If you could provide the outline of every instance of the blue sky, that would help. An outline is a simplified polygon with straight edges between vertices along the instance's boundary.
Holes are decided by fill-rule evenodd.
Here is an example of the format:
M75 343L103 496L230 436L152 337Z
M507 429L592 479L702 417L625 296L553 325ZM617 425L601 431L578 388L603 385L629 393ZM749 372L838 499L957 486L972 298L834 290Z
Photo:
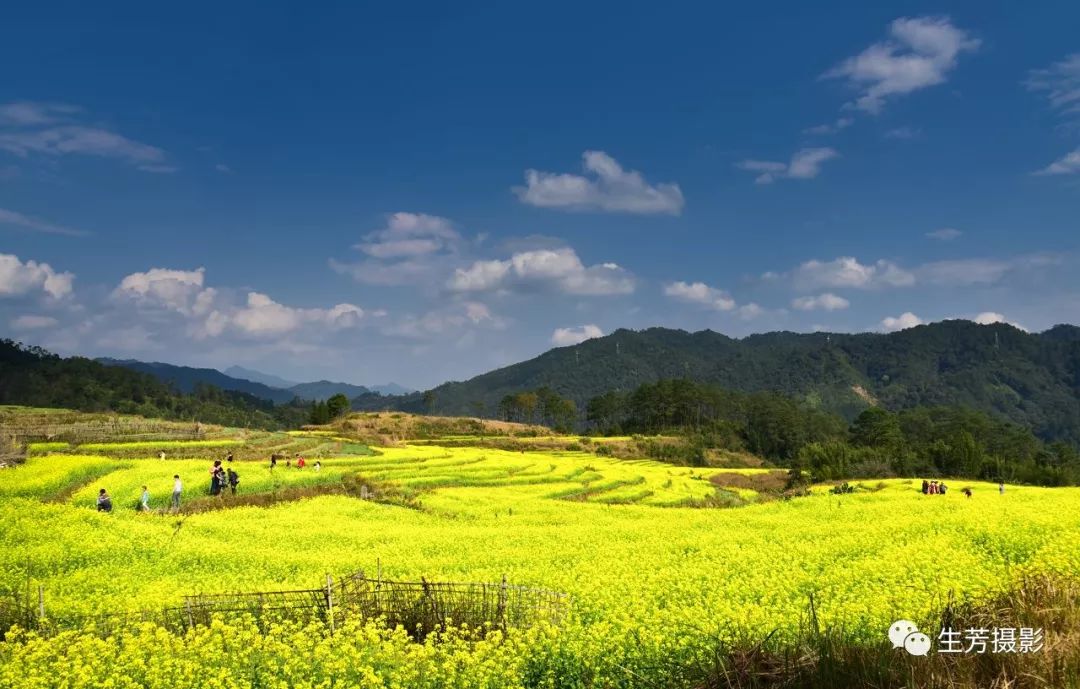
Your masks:
M297 379L324 378L425 387L531 357L551 347L625 327L709 328L734 336L771 330L886 331L947 318L1006 320L1033 331L1080 319L1077 243L1080 180L1080 7L1069 3L848 3L724 7L719 3L511 3L283 5L186 3L181 7L40 3L8 8L0 35L0 204L0 334L65 352L222 367L237 363Z

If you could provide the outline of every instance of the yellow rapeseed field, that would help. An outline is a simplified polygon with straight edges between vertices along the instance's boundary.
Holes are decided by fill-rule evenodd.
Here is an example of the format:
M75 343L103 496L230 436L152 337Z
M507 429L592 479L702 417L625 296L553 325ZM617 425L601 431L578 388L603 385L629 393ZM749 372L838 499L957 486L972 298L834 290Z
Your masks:
M25 466L0 472L0 576L6 589L43 584L48 615L60 617L175 605L184 594L318 587L328 573L373 572L379 562L385 578L514 582L570 593L569 618L560 626L493 632L481 643L454 635L413 643L404 633L353 620L331 637L321 628L286 625L266 636L240 618L175 636L151 625L134 625L106 639L78 631L47 638L20 632L0 645L0 687L537 687L678 686L682 679L674 669L699 657L716 640L796 634L812 595L820 620L877 643L893 619L929 620L949 596L978 597L1009 586L1027 572L1080 575L1080 490L1009 486L1002 496L993 485L956 481L946 496L922 496L913 480L866 481L866 489L842 497L818 491L808 497L724 509L684 507L713 493L709 470L602 458L586 453L515 452L427 445L382 449L380 455L323 457L321 472L238 461L242 492L333 482L353 473L417 492L419 510L333 494L265 508L243 507L182 516L134 511L140 485L150 485L154 508L165 508L175 472L185 477L187 501L207 491L209 460L112 459L78 453L33 456ZM117 509L101 515L91 508L98 486L110 490Z

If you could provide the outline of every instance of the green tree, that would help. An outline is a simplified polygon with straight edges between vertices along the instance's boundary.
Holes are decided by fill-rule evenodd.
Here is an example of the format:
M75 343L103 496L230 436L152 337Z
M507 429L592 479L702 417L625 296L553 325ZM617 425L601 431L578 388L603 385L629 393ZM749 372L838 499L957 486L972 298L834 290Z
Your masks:
M327 413L330 419L337 419L349 411L351 407L349 400L345 394L338 393L326 400Z

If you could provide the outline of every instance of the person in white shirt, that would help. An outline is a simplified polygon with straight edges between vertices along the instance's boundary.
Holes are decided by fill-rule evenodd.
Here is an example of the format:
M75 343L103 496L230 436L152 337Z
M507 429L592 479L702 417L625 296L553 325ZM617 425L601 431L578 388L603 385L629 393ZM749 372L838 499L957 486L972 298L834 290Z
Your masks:
M149 501L150 497L148 487L144 485L142 487L142 491L140 499L140 510L144 512L150 512Z

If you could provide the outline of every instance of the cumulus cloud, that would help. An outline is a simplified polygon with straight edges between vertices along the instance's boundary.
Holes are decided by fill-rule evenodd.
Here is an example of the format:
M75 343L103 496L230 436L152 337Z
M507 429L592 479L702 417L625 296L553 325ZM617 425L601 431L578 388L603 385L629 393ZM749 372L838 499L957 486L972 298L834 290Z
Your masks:
M951 241L960 237L963 233L961 230L950 227L945 227L933 231L927 232L925 236L929 238L941 241Z
M809 179L816 178L820 173L822 164L831 159L838 157L839 153L834 149L826 147L804 148L796 152L788 163L751 159L744 160L736 164L738 168L759 174L755 179L756 184L770 184L778 179L786 178L791 179Z
M689 283L681 281L666 284L663 289L664 295L677 300L689 303L697 304L710 309L720 311L730 311L736 308L736 302L726 291L710 286L702 282Z
M185 317L188 333L198 339L219 336L227 332L253 338L277 336L309 328L324 330L337 330L356 326L366 314L364 310L354 304L342 303L329 308L297 308L278 303L266 294L253 291L247 293L245 302L240 305L217 288L205 286L205 269L187 270L154 268L125 276L111 295L116 303L132 303L148 312L175 313Z
M463 244L463 239L448 219L422 213L399 212L388 215L386 227L366 234L354 247L369 257L357 263L346 263L331 258L328 265L337 272L348 275L357 281L366 284L393 286L424 284L445 279Z
M17 102L0 105L0 149L21 157L27 157L34 154L51 156L82 155L121 160L149 172L173 172L177 168L168 164L165 152L160 148L139 142L103 128L78 122L75 117L82 109L69 105Z
M478 260L466 268L457 268L446 287L453 292L479 292L505 289L523 291L539 289L550 289L567 294L585 296L607 296L633 293L635 286L633 277L614 262L585 266L572 248L563 247L555 249L539 249L519 252L504 260Z
M201 268L191 271L161 268L153 268L147 271L128 274L113 292L114 298L131 300L143 306L154 308L163 308L187 315L204 315L210 311L217 294L215 288L204 288L205 268Z
M0 298L26 295L40 290L57 300L71 294L74 275L68 272L57 272L48 263L39 263L33 260L22 262L17 256L9 254L0 254Z
M897 317L887 317L882 320L880 324L881 329L887 332L894 332L915 327L924 324L922 320L912 312L906 312Z
M946 82L949 73L956 67L959 54L976 50L981 43L965 31L954 26L948 17L925 17L898 18L889 25L889 38L870 46L860 53L845 60L821 76L826 79L843 79L861 94L847 106L871 113L879 113L887 100Z
M880 260L872 264L861 264L855 257L840 257L831 261L811 260L803 263L792 272L792 279L796 287L803 290L811 290L825 288L845 288L868 289L887 287L905 287L915 284L915 276L891 261Z
M797 310L804 311L813 311L818 310L829 311L833 311L845 309L850 306L850 302L846 299L835 294L826 292L816 296L806 296L797 298L792 301L792 307Z
M400 212L389 215L386 228L370 233L354 247L373 257L382 259L428 255L448 248L462 239L449 220L441 217L417 213Z
M602 331L596 324L587 324L579 327L558 328L554 330L550 340L553 345L560 347L578 344L586 340L604 336Z
M25 331L43 329L53 327L58 324L58 319L51 317L38 315L28 314L19 316L11 321L11 327L15 330Z
M54 224L13 211L0 208L0 225L7 225L34 232L73 236L82 236L88 234L83 231Z
M216 336L228 328L252 337L277 336L311 326L334 329L356 327L365 312L359 307L345 302L328 309L314 308L296 308L282 305L263 293L249 292L246 306L230 311L212 311L207 320L207 334Z
M578 211L599 211L641 214L680 214L685 202L679 185L673 183L650 185L639 172L625 169L612 157L601 151L587 151L582 155L585 175L546 172L530 169L525 172L526 186L513 188L514 192L523 203L539 207Z

